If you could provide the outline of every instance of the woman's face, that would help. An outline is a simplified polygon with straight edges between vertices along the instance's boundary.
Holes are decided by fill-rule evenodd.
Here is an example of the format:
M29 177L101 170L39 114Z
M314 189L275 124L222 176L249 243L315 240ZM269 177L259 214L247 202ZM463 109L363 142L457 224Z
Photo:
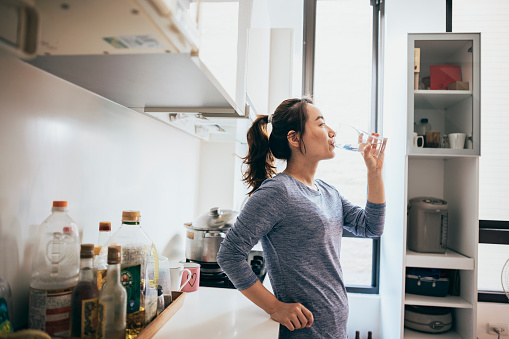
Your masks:
M311 104L307 104L306 106L308 118L306 124L304 135L302 137L305 147L305 155L312 158L312 160L318 160L330 159L335 156L335 152L334 141L335 133L325 122L325 120L319 109L315 106Z

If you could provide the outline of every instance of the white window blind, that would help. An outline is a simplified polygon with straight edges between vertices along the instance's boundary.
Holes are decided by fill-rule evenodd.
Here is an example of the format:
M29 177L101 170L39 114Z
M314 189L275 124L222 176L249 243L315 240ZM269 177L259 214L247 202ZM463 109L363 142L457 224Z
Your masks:
M452 32L481 32L481 147L479 187L480 192L479 201L479 217L483 220L509 220L509 153L506 141L509 135L509 0L453 0Z

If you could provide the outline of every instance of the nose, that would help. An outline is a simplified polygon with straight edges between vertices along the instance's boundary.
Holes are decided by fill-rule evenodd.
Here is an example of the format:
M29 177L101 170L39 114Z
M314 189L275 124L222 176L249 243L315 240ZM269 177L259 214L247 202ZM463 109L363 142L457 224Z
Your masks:
M327 126L328 130L328 133L329 137L333 138L334 137L336 136L336 132L329 126Z

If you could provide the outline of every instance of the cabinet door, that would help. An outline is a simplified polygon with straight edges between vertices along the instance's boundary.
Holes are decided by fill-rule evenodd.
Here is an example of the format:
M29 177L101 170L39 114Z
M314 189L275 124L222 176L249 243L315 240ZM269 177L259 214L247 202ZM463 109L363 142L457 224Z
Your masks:
M480 155L480 102L479 98L480 88L480 40L478 34L454 34L410 34L408 46L408 131L407 154L413 154L454 156L461 155ZM426 118L430 128L428 136L424 135L424 147L419 147L414 142L414 132L422 133L418 126Z
M200 43L199 59L205 66L216 80L218 89L226 95L230 101L234 101L238 111L244 112L245 98L245 86L247 39L247 28L249 27L250 1L232 1L202 1L199 17L201 38Z

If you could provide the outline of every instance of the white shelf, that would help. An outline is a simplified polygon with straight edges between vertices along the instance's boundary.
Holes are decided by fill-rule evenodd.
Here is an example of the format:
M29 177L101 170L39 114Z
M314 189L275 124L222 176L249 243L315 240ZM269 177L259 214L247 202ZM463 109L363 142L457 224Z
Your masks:
M451 331L439 334L433 333L434 334L420 332L411 330L412 329L405 328L404 331L404 338L407 339L431 339L435 338L440 339L462 339L462 337L455 332Z
M472 304L468 302L464 299L458 296L435 297L419 295L405 293L405 305L433 306L438 307L461 308L472 308Z
M414 103L415 109L429 109L444 110L462 101L467 99L472 98L472 91L460 90L414 90Z
M406 254L406 267L419 267L432 268L451 269L470 270L474 270L474 259L463 255L448 248L445 254L433 253L419 253L407 249Z
M411 156L423 157L438 158L444 159L458 157L479 157L479 156L474 149L461 149L439 148L425 148L409 147L408 151L408 155Z

